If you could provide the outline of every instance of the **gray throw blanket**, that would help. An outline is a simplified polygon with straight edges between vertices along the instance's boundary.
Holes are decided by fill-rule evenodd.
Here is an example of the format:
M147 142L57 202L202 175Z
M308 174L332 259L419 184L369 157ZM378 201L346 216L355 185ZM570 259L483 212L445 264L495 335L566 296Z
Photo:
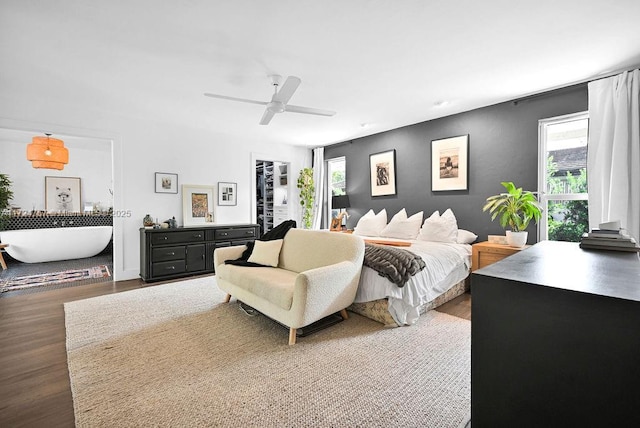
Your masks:
M420 256L416 255L409 251L399 248L365 243L364 266L367 266L377 271L379 275L387 278L399 287L403 287L409 279L409 278L425 268L425 262Z

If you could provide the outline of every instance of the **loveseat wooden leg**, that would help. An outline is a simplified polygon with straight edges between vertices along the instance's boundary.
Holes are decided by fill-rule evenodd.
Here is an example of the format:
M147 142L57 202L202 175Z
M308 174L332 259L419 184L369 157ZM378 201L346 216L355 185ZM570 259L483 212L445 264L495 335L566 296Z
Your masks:
M226 296L224 302L224 303L228 303L230 302L231 296L230 294L226 294Z
M296 342L296 329L294 328L290 328L289 337L289 345L294 345Z
M341 317L342 315L343 320L345 320L349 318L346 308L340 311Z

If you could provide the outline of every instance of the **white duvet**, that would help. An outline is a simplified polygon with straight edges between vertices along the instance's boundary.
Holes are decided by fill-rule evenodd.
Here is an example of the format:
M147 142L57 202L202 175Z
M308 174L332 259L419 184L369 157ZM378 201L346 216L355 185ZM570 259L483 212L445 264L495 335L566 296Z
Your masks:
M399 287L369 267L363 267L355 302L359 303L388 298L389 311L398 325L413 324L419 317L420 306L433 300L445 292L468 275L471 262L471 245L415 240L410 240L411 247L400 247L422 257L426 265L424 269L411 278L404 287ZM374 237L370 239L385 240L385 238Z

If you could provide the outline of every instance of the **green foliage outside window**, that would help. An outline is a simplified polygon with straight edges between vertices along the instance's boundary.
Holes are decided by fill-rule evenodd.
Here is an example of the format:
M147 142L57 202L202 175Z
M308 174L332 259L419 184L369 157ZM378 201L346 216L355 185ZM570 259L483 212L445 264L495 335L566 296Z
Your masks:
M584 200L573 200L571 201L552 201L548 203L547 211L548 227L548 240L562 241L579 242L583 234L588 231L588 201ZM547 174L548 194L573 193L587 193L587 173L586 168L581 168L578 175L574 175L568 170L565 177L553 175L558 171L557 165L553 160L553 156L547 157Z
M13 197L13 193L11 189L12 182L7 174L0 174L0 230L4 230L4 228L10 216L5 212L10 206L9 202Z

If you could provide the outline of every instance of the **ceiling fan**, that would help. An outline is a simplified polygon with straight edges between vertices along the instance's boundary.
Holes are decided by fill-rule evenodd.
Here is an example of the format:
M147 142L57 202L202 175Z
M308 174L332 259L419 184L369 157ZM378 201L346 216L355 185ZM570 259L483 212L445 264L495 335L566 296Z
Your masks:
M292 105L287 104L301 82L300 78L293 76L288 77L280 89L278 89L282 77L278 75L269 75L274 87L274 93L270 101L261 101L239 98L216 94L204 93L205 96L228 100L255 104L267 106L260 121L260 125L267 125L276 113L290 112L326 116L332 116L337 113L333 111Z

